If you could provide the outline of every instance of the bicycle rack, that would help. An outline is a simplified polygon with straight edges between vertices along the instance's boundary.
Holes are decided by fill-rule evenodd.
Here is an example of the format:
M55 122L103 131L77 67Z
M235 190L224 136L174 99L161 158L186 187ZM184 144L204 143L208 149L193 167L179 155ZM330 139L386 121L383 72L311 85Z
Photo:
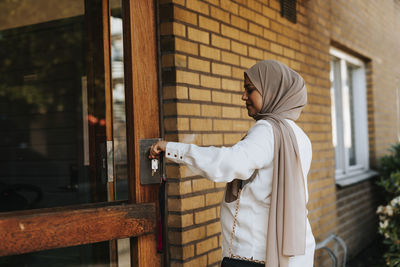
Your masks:
M334 234L330 234L327 238L320 242L316 244L316 246L315 250L319 250L322 249L326 250L328 254L332 260L332 267L337 267L338 261L336 254L338 253L338 245L342 246L343 254L342 267L346 267L347 247L345 243L341 238ZM335 241L334 250L334 251L328 247L327 246L331 241Z

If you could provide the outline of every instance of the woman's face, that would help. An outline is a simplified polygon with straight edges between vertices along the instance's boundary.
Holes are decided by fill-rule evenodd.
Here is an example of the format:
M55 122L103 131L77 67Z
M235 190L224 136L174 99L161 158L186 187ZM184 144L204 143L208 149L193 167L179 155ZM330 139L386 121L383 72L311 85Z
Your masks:
M244 84L244 92L242 96L242 100L246 102L246 107L248 111L248 116L253 117L261 111L262 107L262 96L260 93L252 83L246 74L245 73Z

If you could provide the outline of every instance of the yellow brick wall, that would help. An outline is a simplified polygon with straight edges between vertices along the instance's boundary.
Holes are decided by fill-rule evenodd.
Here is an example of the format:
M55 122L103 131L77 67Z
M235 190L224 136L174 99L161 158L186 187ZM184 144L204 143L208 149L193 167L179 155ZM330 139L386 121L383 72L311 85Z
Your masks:
M399 88L400 74L397 63L400 59L400 37L397 33L400 26L400 1L345 1L330 1L332 27L330 32L332 44L359 57L366 59L367 67L367 89L370 162L372 167L377 166L378 159L388 152L389 146L398 141L398 123L397 112L398 108L396 92ZM377 220L374 215L378 201L376 191L376 187L372 181L368 181L345 188L336 188L336 207L337 225L334 229L345 241L350 250L350 256L357 253L375 237Z
M313 231L318 241L334 232L344 236L352 254L363 248L364 239L374 236L374 211L376 200L372 183L368 182L342 189L336 187L334 179L334 152L332 147L329 67L329 49L331 45L339 46L370 60L368 64L368 101L371 161L384 154L386 148L397 139L397 119L384 103L395 106L394 94L400 80L399 71L395 66L399 60L399 38L395 39L393 34L396 30L394 20L399 20L400 13L397 1L386 1L384 5L373 1L353 1L299 0L296 25L281 17L279 0L159 0L164 123L165 139L203 145L229 146L240 140L252 123L241 100L243 84L243 71L261 59L278 59L298 72L306 79L309 102L298 123L310 137L313 147L313 161L308 178L310 198L308 208ZM219 219L219 205L223 195L225 184L211 183L203 177L195 176L184 166L167 163L168 225L169 258L171 266L220 266L221 241Z

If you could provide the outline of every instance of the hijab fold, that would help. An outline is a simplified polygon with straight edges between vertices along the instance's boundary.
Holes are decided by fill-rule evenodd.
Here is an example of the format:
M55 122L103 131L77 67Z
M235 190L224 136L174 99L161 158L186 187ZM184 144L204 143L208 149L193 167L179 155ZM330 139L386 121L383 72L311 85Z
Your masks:
M280 62L272 60L266 60L259 62L245 72L250 80L262 96L263 100L262 110L253 118L257 120L266 120L272 124L274 139L274 153L271 204L268 219L266 267L289 267L289 257L305 254L306 238L306 192L298 146L294 132L286 119L296 121L307 102L307 94L303 78L297 73Z

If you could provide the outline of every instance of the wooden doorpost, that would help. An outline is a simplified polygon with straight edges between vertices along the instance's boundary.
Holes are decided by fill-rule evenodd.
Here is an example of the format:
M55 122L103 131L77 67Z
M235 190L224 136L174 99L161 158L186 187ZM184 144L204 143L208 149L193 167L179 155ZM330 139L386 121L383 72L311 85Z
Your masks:
M124 31L125 81L127 132L127 141L128 149L130 200L135 203L140 203L151 202L156 203L157 211L159 210L158 203L158 191L159 185L141 185L139 175L139 139L160 137L159 118L158 76L157 72L158 68L156 33L155 4L153 0L123 0L124 20ZM131 239L131 248L133 265L143 267L147 266L152 267L161 265L161 256L157 252L156 233Z

